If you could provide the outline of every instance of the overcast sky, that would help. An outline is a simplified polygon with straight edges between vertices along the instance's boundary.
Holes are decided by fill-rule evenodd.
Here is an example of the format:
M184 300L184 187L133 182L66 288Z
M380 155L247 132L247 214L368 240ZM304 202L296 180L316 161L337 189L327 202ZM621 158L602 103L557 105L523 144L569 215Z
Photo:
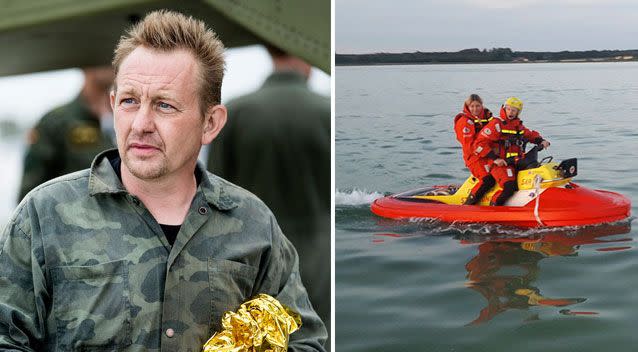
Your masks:
M638 1L634 0L394 0L335 0L335 47L337 53L406 52L421 51L456 51L468 48L508 47L514 50L545 51L604 49L638 49Z

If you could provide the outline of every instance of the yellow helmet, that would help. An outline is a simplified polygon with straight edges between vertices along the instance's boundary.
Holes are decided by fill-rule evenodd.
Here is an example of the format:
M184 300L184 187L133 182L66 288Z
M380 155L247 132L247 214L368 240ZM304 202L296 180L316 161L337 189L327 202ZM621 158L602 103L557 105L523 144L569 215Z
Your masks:
M522 111L523 107L523 103L519 98L515 97L510 97L505 101L504 105L508 105L517 109L520 111Z

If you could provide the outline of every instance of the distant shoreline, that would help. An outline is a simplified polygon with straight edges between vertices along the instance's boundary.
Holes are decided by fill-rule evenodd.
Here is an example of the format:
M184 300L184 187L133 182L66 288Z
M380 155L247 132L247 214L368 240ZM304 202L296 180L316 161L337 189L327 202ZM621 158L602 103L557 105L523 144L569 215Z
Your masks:
M477 64L475 65L486 64L532 64L555 63L573 64L576 63L621 63L634 62L638 61L638 58L630 60L606 60L602 61L598 60L582 61L538 61L516 62L501 62L497 61L483 62L421 62L399 63L371 63L363 64L359 63L353 64L335 64L335 66L349 66L353 67L360 66L380 66L425 65L470 65Z
M395 53L351 54L335 54L335 66L360 66L383 65L408 65L453 64L487 64L510 63L581 63L614 62L625 62L638 61L638 50L605 50L546 52L515 52L508 48L494 48L489 50L467 49L456 52L427 52Z

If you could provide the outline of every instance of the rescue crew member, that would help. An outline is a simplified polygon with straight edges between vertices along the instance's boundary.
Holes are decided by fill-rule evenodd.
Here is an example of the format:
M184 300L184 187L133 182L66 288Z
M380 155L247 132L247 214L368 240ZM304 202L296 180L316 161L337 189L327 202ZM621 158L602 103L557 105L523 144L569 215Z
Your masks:
M516 172L516 162L523 157L525 140L546 148L550 145L549 141L543 139L539 133L525 127L519 117L523 107L522 101L515 97L509 97L500 110L500 114L490 121L481 131L475 141L473 153L479 157L493 160L490 173L502 189L496 192L491 199L490 205L503 205L514 193L517 189ZM509 164L506 159L510 160Z
M482 197L487 192L496 184L494 178L490 173L490 166L493 161L485 157L481 157L473 153L473 144L477 136L483 127L492 119L492 115L491 111L483 106L483 102L480 96L476 94L472 94L464 101L463 111L454 117L454 127L457 140L462 144L463 157L465 164L473 176L479 180L472 190L464 204L469 205L476 204Z

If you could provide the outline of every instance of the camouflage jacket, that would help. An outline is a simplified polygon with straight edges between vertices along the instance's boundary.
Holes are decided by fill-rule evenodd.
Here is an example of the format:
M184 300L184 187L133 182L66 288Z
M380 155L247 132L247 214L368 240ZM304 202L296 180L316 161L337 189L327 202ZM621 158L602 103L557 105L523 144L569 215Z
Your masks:
M301 314L303 327L291 335L289 351L322 351L326 333L325 327L312 308L298 272L298 258L295 249L281 232L270 210L252 194L197 167L199 183L197 192L174 244L170 246L159 225L140 200L126 191L109 161L117 157L117 151L112 150L97 156L91 168L52 180L34 189L19 205L0 237L0 350L55 351L201 351L202 346L213 333L221 330L221 318L224 312L237 309L240 304L259 293L268 293Z
M82 97L78 96L74 101L46 113L29 134L28 147L24 160L24 167L18 202L32 189L44 182L59 176L88 168L97 154L103 151L114 147L112 139L101 130L99 118L90 111Z

